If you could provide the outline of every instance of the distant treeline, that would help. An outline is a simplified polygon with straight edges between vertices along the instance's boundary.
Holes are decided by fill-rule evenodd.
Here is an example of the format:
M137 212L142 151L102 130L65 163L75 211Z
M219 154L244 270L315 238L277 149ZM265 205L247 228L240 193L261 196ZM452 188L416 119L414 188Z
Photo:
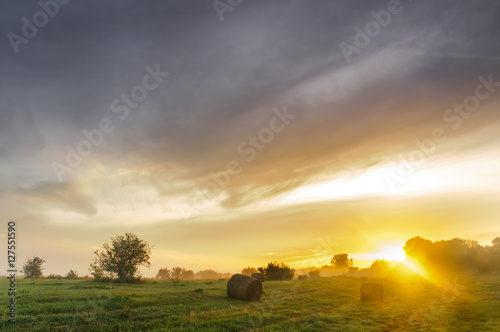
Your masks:
M432 242L432 241L418 237L414 237L406 242L404 249L408 258L412 258L417 260L425 267L430 270L441 273L488 273L494 271L500 271L500 237L493 239L491 245L482 246L476 241L457 238Z
M187 270L184 268L178 267L174 267L171 269L165 268L160 269L156 275L156 279L165 280L208 280L227 279L231 277L232 273L220 273L211 269L207 270L202 270L195 273L193 270Z
M500 272L500 237L493 239L491 245L482 246L476 241L457 238L447 240L433 241L419 237L415 237L406 241L404 248L407 258L417 263L431 274L445 275L463 273L481 273ZM327 276L340 275L373 276L378 277L411 275L411 269L408 265L395 261L390 262L384 259L377 259L367 268L359 268L355 266L353 260L345 253L334 255L331 261L332 265L324 265L319 269L312 267L298 269L299 274L303 274Z
M257 268L257 269L249 266L242 269L241 274L245 275L250 276L255 273L259 273L262 274L265 280L288 280L292 279L295 273L295 269L292 268L288 265L282 262L281 263L275 262L269 262L266 266Z

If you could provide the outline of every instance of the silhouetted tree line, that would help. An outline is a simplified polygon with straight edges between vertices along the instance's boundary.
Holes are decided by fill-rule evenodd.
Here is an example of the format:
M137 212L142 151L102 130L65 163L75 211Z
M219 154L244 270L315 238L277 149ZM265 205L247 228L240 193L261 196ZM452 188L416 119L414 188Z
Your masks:
M407 257L412 258L417 260L427 268L436 272L443 273L486 273L500 270L500 237L493 239L491 245L482 246L476 241L457 238L432 242L432 241L418 237L414 237L406 242L404 249Z
M166 280L192 280L194 276L194 272L191 270L187 270L184 268L178 267L174 267L170 270L167 268L161 268L157 274L156 273L156 277L157 279Z
M176 281L183 280L208 280L227 279L232 275L229 273L220 273L214 270L202 270L195 273L191 270L187 270L184 268L178 267L174 267L171 269L165 268L160 269L156 275L156 279L165 280L172 280Z

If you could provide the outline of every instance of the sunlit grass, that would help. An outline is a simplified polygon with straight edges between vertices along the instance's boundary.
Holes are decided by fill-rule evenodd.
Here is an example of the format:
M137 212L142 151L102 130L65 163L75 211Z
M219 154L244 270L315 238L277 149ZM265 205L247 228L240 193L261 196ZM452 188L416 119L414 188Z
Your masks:
M264 331L314 331L337 330L364 331L395 330L488 330L495 331L500 329L500 276L468 276L449 281L458 293L415 276L401 279L374 280L385 284L385 301L377 303L359 301L359 289L361 282L359 278L339 277L264 283L264 294L259 302L252 303L229 299L226 294L226 281L165 282L136 284L110 284L79 280L23 280L18 283L17 304L17 322L14 326L7 323L4 309L0 329L44 331L52 329L106 331L110 330L133 331L143 330L162 331L182 330L191 331L237 331L253 329ZM6 303L7 295L2 293L0 301ZM1 286L7 286L4 279Z

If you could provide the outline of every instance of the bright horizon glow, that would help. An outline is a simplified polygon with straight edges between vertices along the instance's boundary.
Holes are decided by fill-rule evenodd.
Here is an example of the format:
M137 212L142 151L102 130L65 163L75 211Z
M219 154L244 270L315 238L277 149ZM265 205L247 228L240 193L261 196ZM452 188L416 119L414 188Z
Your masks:
M356 254L350 255L354 260L354 265L362 268L366 268L370 267L372 263L376 260L382 260L404 262L407 258L405 252L402 245L386 244L388 245L380 245L380 250L375 252L370 253Z
M438 177L432 175L432 171L422 172L416 172L402 183L392 187L386 179L388 173L398 174L398 164L388 164L383 166L373 167L365 172L352 178L346 179L342 176L334 180L318 182L314 184L304 186L284 195L278 200L277 204L283 205L335 199L347 199L359 196L381 195L384 196L400 196L406 194L414 194L423 191L427 191L438 188L441 183Z
M376 254L381 258L378 259L385 259L389 261L393 261L395 260L399 262L404 262L407 258L405 252L403 248L398 246L394 246L390 247L386 247L380 252Z
M325 177L318 176L315 182L298 188L277 198L268 200L268 205L289 205L320 201L341 200L373 196L390 197L402 197L419 196L452 191L455 192L463 190L471 191L482 190L497 192L500 181L500 175L498 171L498 164L492 163L485 151L469 153L460 159L454 158L445 158L438 161L426 160L406 177L402 172L400 163L389 163L369 168L360 174L355 174L346 172L338 173L333 176ZM398 177L399 182L395 181L392 186L389 179L391 175ZM489 153L494 153L499 150L495 148ZM481 168L481 173L476 171Z

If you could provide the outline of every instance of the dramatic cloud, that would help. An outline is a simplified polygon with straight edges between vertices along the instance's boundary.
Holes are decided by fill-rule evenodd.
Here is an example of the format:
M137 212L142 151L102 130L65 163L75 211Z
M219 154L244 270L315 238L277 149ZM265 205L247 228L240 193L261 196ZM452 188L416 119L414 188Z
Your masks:
M166 224L178 225L170 232L189 237L192 230L183 218L187 216L208 223L199 233L230 237L221 239L221 247L232 242L247 223L276 230L287 229L287 237L302 237L306 215L315 215L314 209L302 213L302 204L291 224L284 224L289 217L273 218L280 208L275 201L322 181L346 178L355 180L378 169L394 171L399 177L398 168L438 127L446 137L426 156L421 167L431 176L454 164L459 166L461 196L474 186L474 193L494 195L490 186L500 179L492 154L497 152L499 127L500 81L499 6L497 2L417 1L342 1L245 1L233 11L224 13L223 22L210 1L127 1L118 2L88 1L60 5L59 12L15 51L7 35L11 32L23 37L23 16L30 20L41 8L37 2L13 2L5 5L0 17L3 40L0 46L0 175L1 219L25 215L30 225L58 225L71 230L82 225L105 228L110 235L130 224L162 228ZM465 103L486 79L491 82L480 91L488 94L473 111L457 110L454 105ZM392 2L399 8L379 26L380 31L358 34L390 7ZM148 66L168 73L154 89L147 89ZM485 175L478 180L469 164L470 155L479 160ZM211 224L208 217L226 214L225 231ZM439 194L458 190L448 177L444 177ZM94 145L86 134L101 129L102 138ZM340 43L350 44L358 49L347 58ZM264 215L250 221L248 211L255 209ZM402 180L411 182L415 169ZM103 121L114 129L103 132ZM54 170L54 162L58 165L62 180ZM483 206L478 206L477 215L484 215ZM385 183L384 172L380 172L380 181ZM262 251L280 250L269 247Z

